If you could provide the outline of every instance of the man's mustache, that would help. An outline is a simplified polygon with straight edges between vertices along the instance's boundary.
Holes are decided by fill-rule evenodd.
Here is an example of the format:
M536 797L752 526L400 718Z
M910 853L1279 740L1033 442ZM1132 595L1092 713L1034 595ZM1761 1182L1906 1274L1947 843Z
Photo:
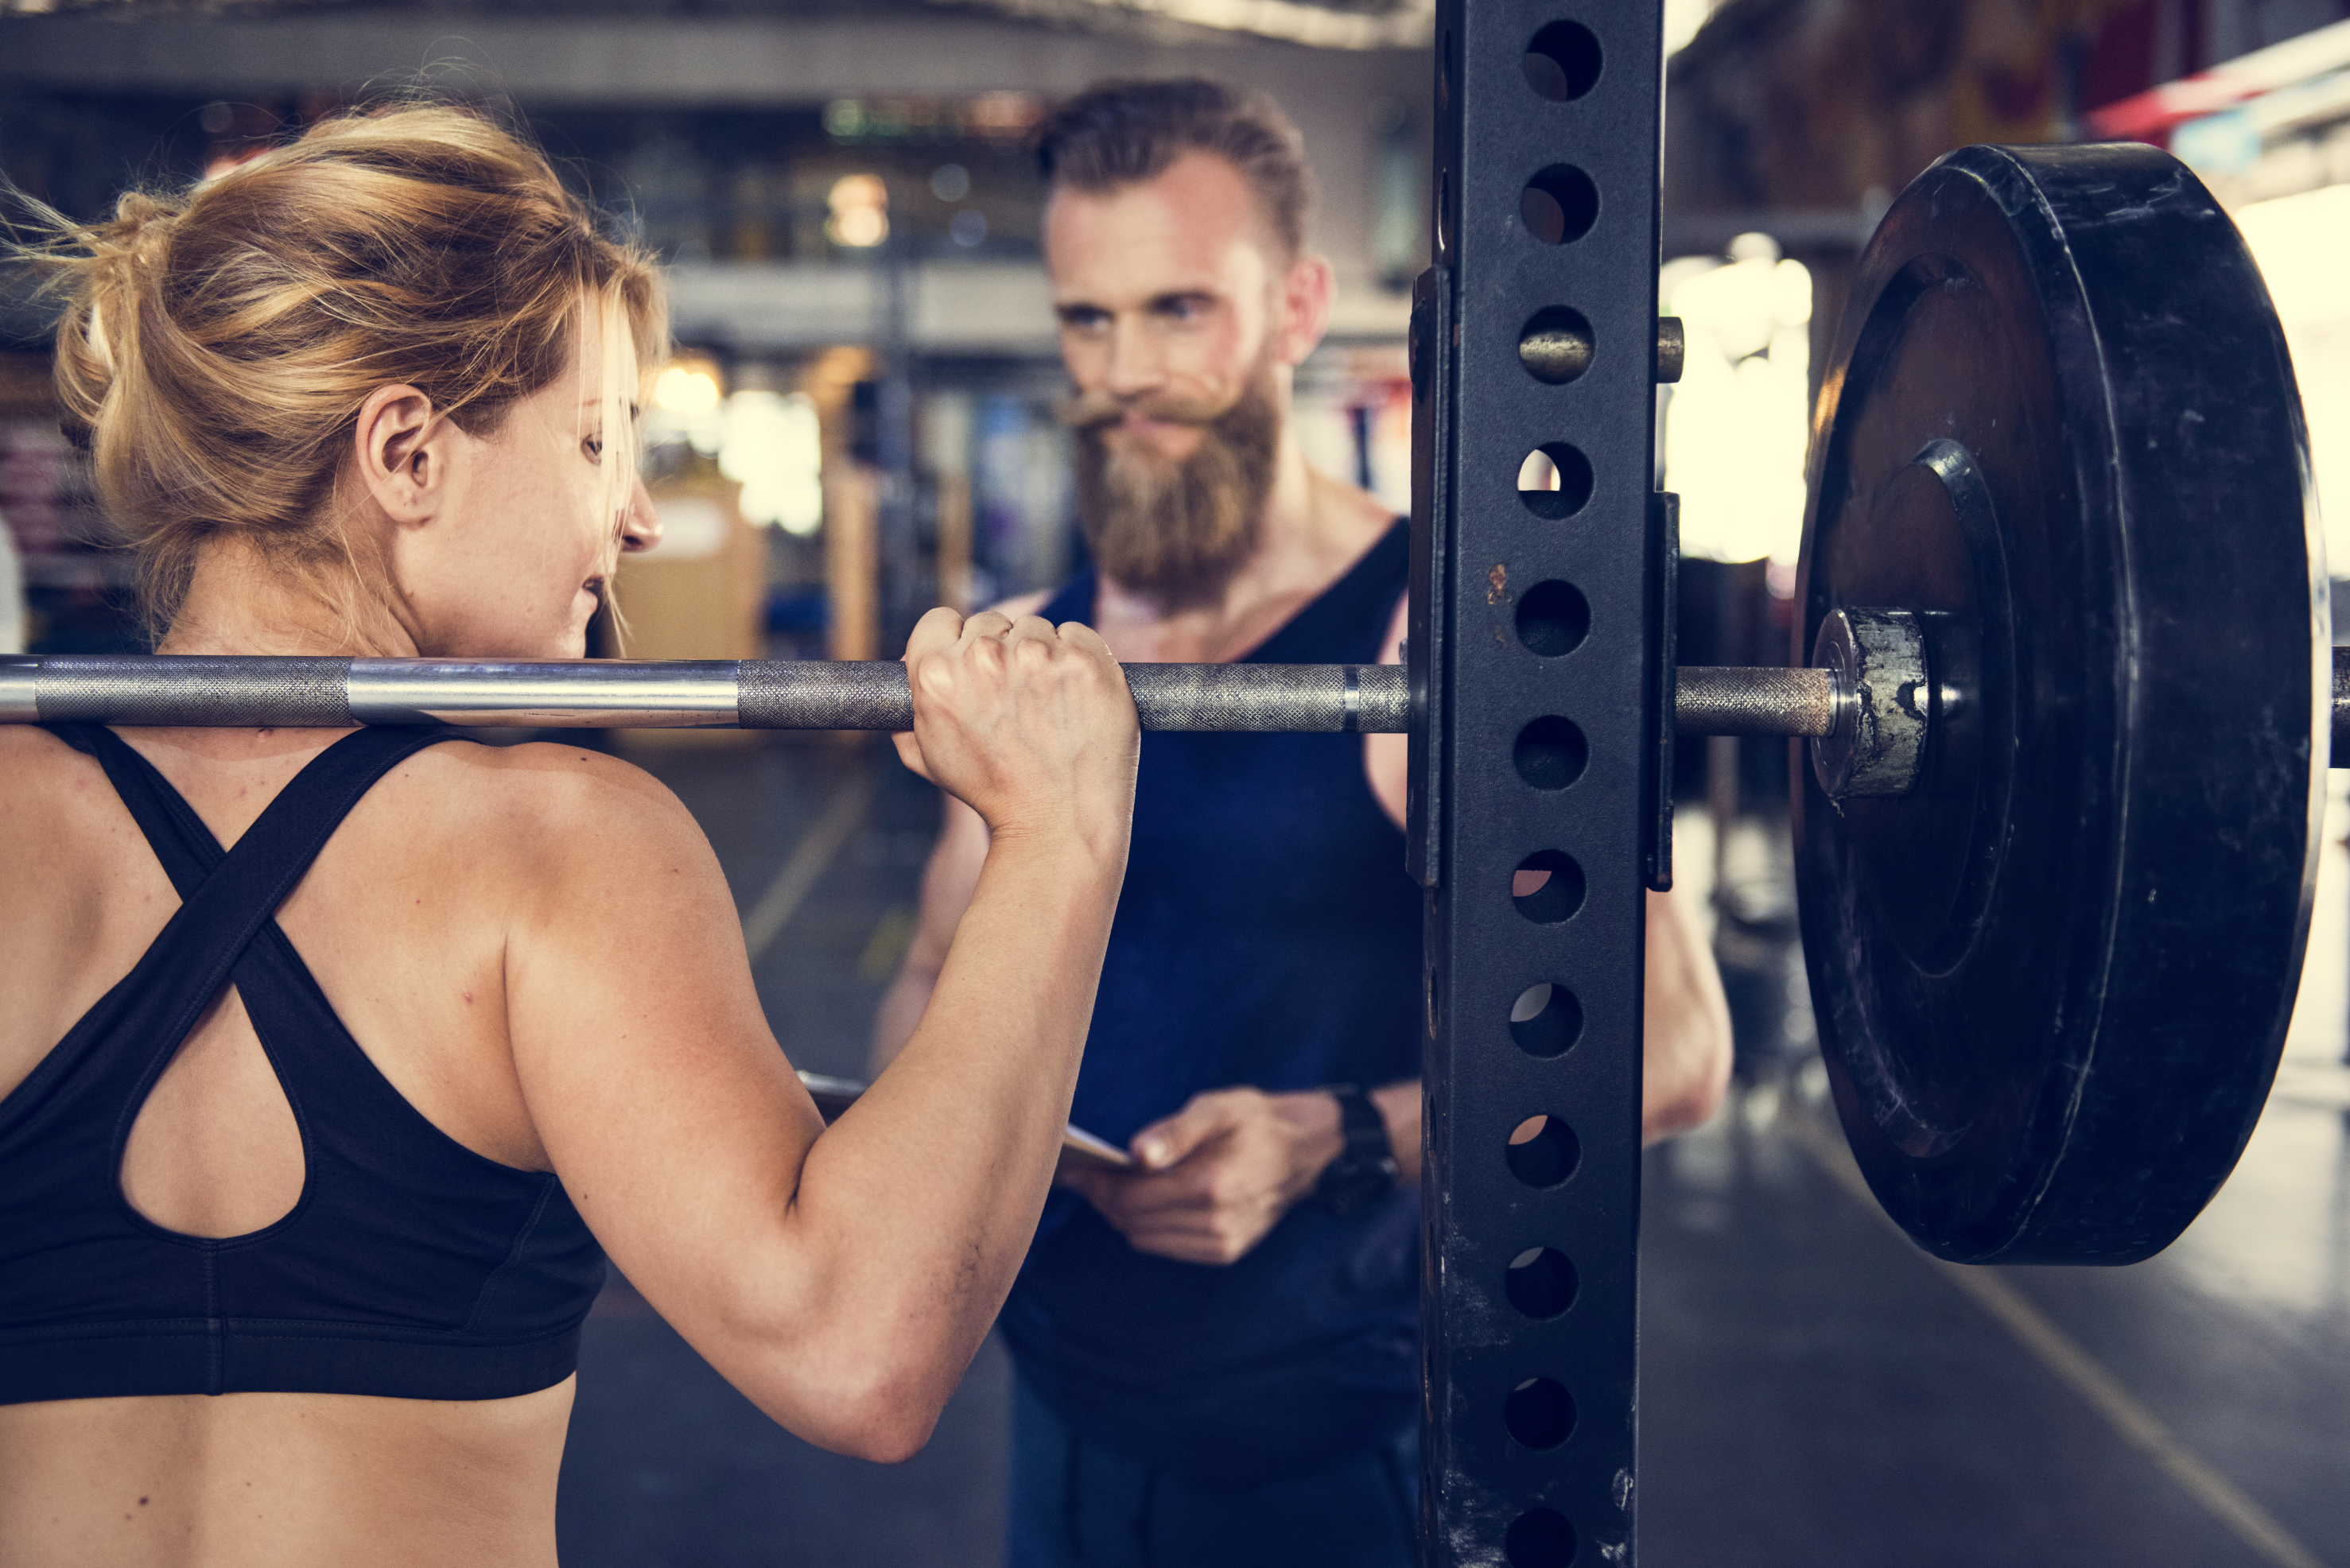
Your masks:
M1121 422L1130 415L1170 423L1205 426L1212 423L1229 410L1229 405L1220 407L1201 400L1180 399L1130 400L1102 390L1076 393L1054 405L1056 417L1064 426L1074 431L1089 431Z

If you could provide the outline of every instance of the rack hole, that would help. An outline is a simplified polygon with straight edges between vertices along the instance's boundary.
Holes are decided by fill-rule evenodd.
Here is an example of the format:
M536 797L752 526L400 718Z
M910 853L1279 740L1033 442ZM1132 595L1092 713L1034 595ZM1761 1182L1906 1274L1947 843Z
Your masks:
M1596 350L1595 333L1587 318L1571 307L1553 306L1538 311L1522 328L1518 348L1521 363L1537 380L1557 386L1574 381L1590 368Z
M1568 1568L1576 1552L1576 1537L1571 1523L1561 1514L1551 1509L1538 1508L1518 1516L1504 1533L1504 1553L1509 1568Z
M1574 243L1587 234L1596 223L1600 209L1599 191L1589 176L1577 167L1564 163L1548 166L1528 182L1521 194L1521 217L1530 234L1544 244L1555 245Z
M1602 65L1602 51L1597 38L1586 27L1570 20L1553 21L1536 33L1528 47L1522 65L1528 83L1540 96L1554 101L1570 101L1586 95L1598 81Z
M1518 476L1518 488L1523 504L1537 516L1555 521L1573 516L1588 504L1596 483L1590 460L1572 444L1558 441L1537 447L1523 458Z
M1505 1157L1513 1174L1530 1188L1547 1189L1562 1185L1574 1172L1579 1162L1579 1141L1564 1120L1544 1113L1524 1119L1512 1134Z
M1528 857L1513 874L1512 893L1520 914L1536 924L1557 924L1575 914L1585 897L1585 877L1576 861L1560 850L1545 849Z
M1515 626L1522 644L1542 657L1558 657L1573 651L1588 636L1591 611L1584 596L1573 585L1554 579L1538 582L1522 596L1515 613Z
M1588 762L1588 743L1581 730L1570 721L1555 715L1538 718L1523 728L1513 746L1513 763L1522 780L1538 790L1554 791L1568 788L1581 776Z
M1573 1303L1578 1289L1576 1272L1565 1255L1546 1246L1526 1250L1511 1262L1506 1279L1506 1293L1513 1306L1529 1318L1548 1319L1562 1315Z
M1571 1435L1575 1422L1575 1408L1572 1397L1564 1386L1549 1377L1534 1377L1520 1383L1505 1399L1504 1423L1513 1438L1528 1449L1542 1449L1555 1448Z
M1547 1060L1562 1055L1575 1045L1583 1025L1583 1012L1577 998L1564 985L1545 982L1529 987L1519 995L1510 1012L1510 1031L1517 1045L1533 1057Z

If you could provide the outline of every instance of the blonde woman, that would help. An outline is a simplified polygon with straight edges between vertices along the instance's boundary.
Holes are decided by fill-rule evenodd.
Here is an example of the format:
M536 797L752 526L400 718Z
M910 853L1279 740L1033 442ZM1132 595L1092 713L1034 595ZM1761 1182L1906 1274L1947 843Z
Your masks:
M768 1414L813 1442L885 1461L919 1449L1007 1290L1047 1191L1126 850L1138 737L1123 680L1090 630L933 611L911 639L917 722L900 753L986 818L994 841L933 1002L905 1054L858 1107L827 1131L764 1023L729 894L706 841L670 794L629 765L561 744L492 749L432 732L0 729L0 1561L11 1564L552 1563L555 1491L580 1325L609 1256L699 1351ZM124 198L114 221L66 235L45 252L66 297L57 382L114 515L131 530L164 653L575 657L620 552L650 545L660 524L634 475L630 399L665 330L648 259L602 239L536 153L492 123L450 109L410 108L341 119L188 193Z

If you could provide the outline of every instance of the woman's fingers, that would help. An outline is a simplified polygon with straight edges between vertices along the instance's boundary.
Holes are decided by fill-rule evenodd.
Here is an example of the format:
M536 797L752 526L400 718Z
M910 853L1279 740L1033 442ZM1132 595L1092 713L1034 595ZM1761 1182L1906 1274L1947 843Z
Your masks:
M939 607L927 612L919 619L909 639L904 662L910 666L930 654L950 650L956 647L969 621L958 612L948 607Z
M1010 618L999 612L991 610L973 615L962 622L960 647L968 648L983 641L1001 642L1013 628L1014 623Z
M1130 696L1106 644L1091 629L1073 624L1060 628L1038 617L986 612L965 618L936 611L924 618L907 651L917 710L914 735L899 742L910 765L962 799L999 829L1009 820L1060 821L1097 816L1102 805L1129 793L1136 725Z
M1062 643L1080 651L1116 662L1115 657L1106 641L1097 631L1084 623L1071 621L1063 623L1057 628Z

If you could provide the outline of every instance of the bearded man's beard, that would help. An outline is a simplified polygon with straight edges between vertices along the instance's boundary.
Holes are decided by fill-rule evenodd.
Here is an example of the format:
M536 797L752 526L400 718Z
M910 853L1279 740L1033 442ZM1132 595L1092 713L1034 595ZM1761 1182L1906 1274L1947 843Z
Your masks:
M1269 360L1230 409L1198 422L1201 439L1191 455L1170 466L1131 441L1114 452L1106 437L1126 410L1097 395L1076 401L1075 466L1081 530L1100 573L1118 586L1178 607L1212 601L1258 547L1273 482L1281 426L1273 367ZM1154 411L1154 416L1181 420L1180 413Z

